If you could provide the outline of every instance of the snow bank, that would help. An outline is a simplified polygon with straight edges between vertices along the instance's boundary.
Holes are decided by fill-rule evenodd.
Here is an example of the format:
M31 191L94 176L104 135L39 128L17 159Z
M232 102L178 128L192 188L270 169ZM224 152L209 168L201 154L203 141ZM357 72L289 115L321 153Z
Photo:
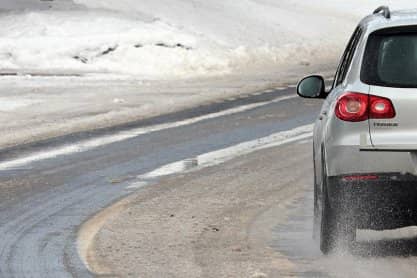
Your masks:
M55 11L53 12L32 12L6 15L0 18L0 35L2 39L0 43L0 66L3 70L12 71L24 70L29 71L64 72L103 72L150 75L170 75L173 71L173 67L177 69L176 74L180 75L190 70L186 66L194 64L189 60L198 57L187 54L194 47L196 42L194 37L180 32L174 28L161 22L154 22L150 23L131 19L105 12L71 11L73 12ZM201 59L196 71L218 65L217 61L204 57L200 51Z
M321 59L336 58L359 18L367 14L383 1L356 1L324 0L318 5L313 1L291 0L193 0L156 0L152 1L124 0L75 0L74 8L44 11L9 12L0 15L0 70L5 72L66 73L74 74L93 73L106 73L153 79L183 78L238 73L246 74L280 70L289 65L308 65ZM402 8L414 6L410 0L396 0L394 7Z

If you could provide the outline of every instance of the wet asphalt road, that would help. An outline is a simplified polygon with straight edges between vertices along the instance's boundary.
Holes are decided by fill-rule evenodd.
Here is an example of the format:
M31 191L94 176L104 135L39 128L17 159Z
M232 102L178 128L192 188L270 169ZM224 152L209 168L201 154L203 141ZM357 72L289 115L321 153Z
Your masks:
M80 224L101 209L130 193L125 184L139 175L169 163L265 136L313 122L320 104L294 98L267 105L245 112L203 121L195 124L146 134L125 141L104 146L88 151L33 163L20 168L0 172L0 233L2 237L0 241L0 277L87 277L91 275L78 257L75 242L76 234ZM245 100L233 100L227 103L215 104L176 114L164 120L174 120L183 118L189 115L198 115L249 102L258 102L272 99L276 97L293 94L293 88L279 91L274 91ZM0 155L3 160L48 148L48 144L40 143L20 149L7 150ZM55 142L51 145L65 144L70 138L62 138ZM73 138L79 138L93 136L97 134L81 134ZM138 127L144 123L135 123ZM126 132L133 126L128 126Z
M292 98L247 111L203 121L189 125L153 132L84 152L67 155L33 163L17 169L0 171L0 277L89 277L93 276L86 268L78 255L75 241L80 225L100 210L133 192L127 185L139 175L169 163L265 136L311 123L317 116L321 102ZM323 258L311 237L312 201L312 187L307 185L303 197L296 200L288 207L288 221L275 226L273 230L274 240L269 243L272 248L287 257L296 267L296 271L280 275L307 277L413 277L417 272L417 264L415 258L417 242L412 239L382 240L359 244L353 255L341 254ZM293 95L295 89L281 89L244 99L232 100L225 103L210 105L114 129L128 132L130 128L168 121L173 121L217 111L239 105L270 100L280 96ZM98 132L88 133L5 151L0 154L2 161L53 146L64 144L68 141L96 136L102 133L112 133L111 129ZM307 161L300 161L300 165L306 165ZM374 239L381 235L370 234ZM291 144L294 149L298 144ZM409 230L407 236L413 235Z

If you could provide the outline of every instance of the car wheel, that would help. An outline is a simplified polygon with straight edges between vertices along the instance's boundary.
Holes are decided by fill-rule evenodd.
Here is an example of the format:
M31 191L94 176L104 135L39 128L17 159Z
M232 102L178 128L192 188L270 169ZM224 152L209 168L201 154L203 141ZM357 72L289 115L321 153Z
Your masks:
M337 235L336 232L336 221L334 216L328 203L327 196L322 196L322 217L321 221L320 240L320 248L323 253L327 254L333 251L336 246Z
M356 227L353 216L345 208L344 210L342 204L340 209L332 208L329 203L327 191L327 177L325 176L323 180L324 184L322 200L322 214L320 234L320 249L324 254L328 254L335 250L338 247L350 251L356 238Z

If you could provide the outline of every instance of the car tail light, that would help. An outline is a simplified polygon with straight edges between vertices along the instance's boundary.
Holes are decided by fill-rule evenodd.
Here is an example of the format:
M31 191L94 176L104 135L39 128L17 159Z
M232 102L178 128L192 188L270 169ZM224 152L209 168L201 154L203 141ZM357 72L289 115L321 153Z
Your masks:
M356 122L364 121L368 119L383 119L394 118L396 114L392 102L386 98L359 93L353 92L347 92L339 98L336 104L335 112L337 117L343 121Z
M392 103L390 99L374 96L370 96L370 113L369 117L372 119L383 119L394 118L396 114Z
M368 100L369 96L365 94L348 92L340 97L337 102L335 111L338 118L345 121L355 122L359 122L368 119Z

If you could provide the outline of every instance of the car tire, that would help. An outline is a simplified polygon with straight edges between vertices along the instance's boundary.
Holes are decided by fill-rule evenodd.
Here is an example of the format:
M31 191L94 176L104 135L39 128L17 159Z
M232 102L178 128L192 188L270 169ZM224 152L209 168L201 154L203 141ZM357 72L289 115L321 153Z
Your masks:
M339 209L330 207L330 205L326 188L327 188L328 179L324 175L323 182L325 183L323 187L322 206L322 215L320 231L320 248L323 254L328 254L334 251L338 247L344 250L350 251L356 239L356 227L353 215L346 210L348 209L343 209L343 204L341 204Z
M335 249L336 245L337 236L336 227L337 227L335 218L328 203L327 196L322 196L322 215L321 219L320 240L320 248L323 254L329 254ZM328 194L323 194L326 195Z

